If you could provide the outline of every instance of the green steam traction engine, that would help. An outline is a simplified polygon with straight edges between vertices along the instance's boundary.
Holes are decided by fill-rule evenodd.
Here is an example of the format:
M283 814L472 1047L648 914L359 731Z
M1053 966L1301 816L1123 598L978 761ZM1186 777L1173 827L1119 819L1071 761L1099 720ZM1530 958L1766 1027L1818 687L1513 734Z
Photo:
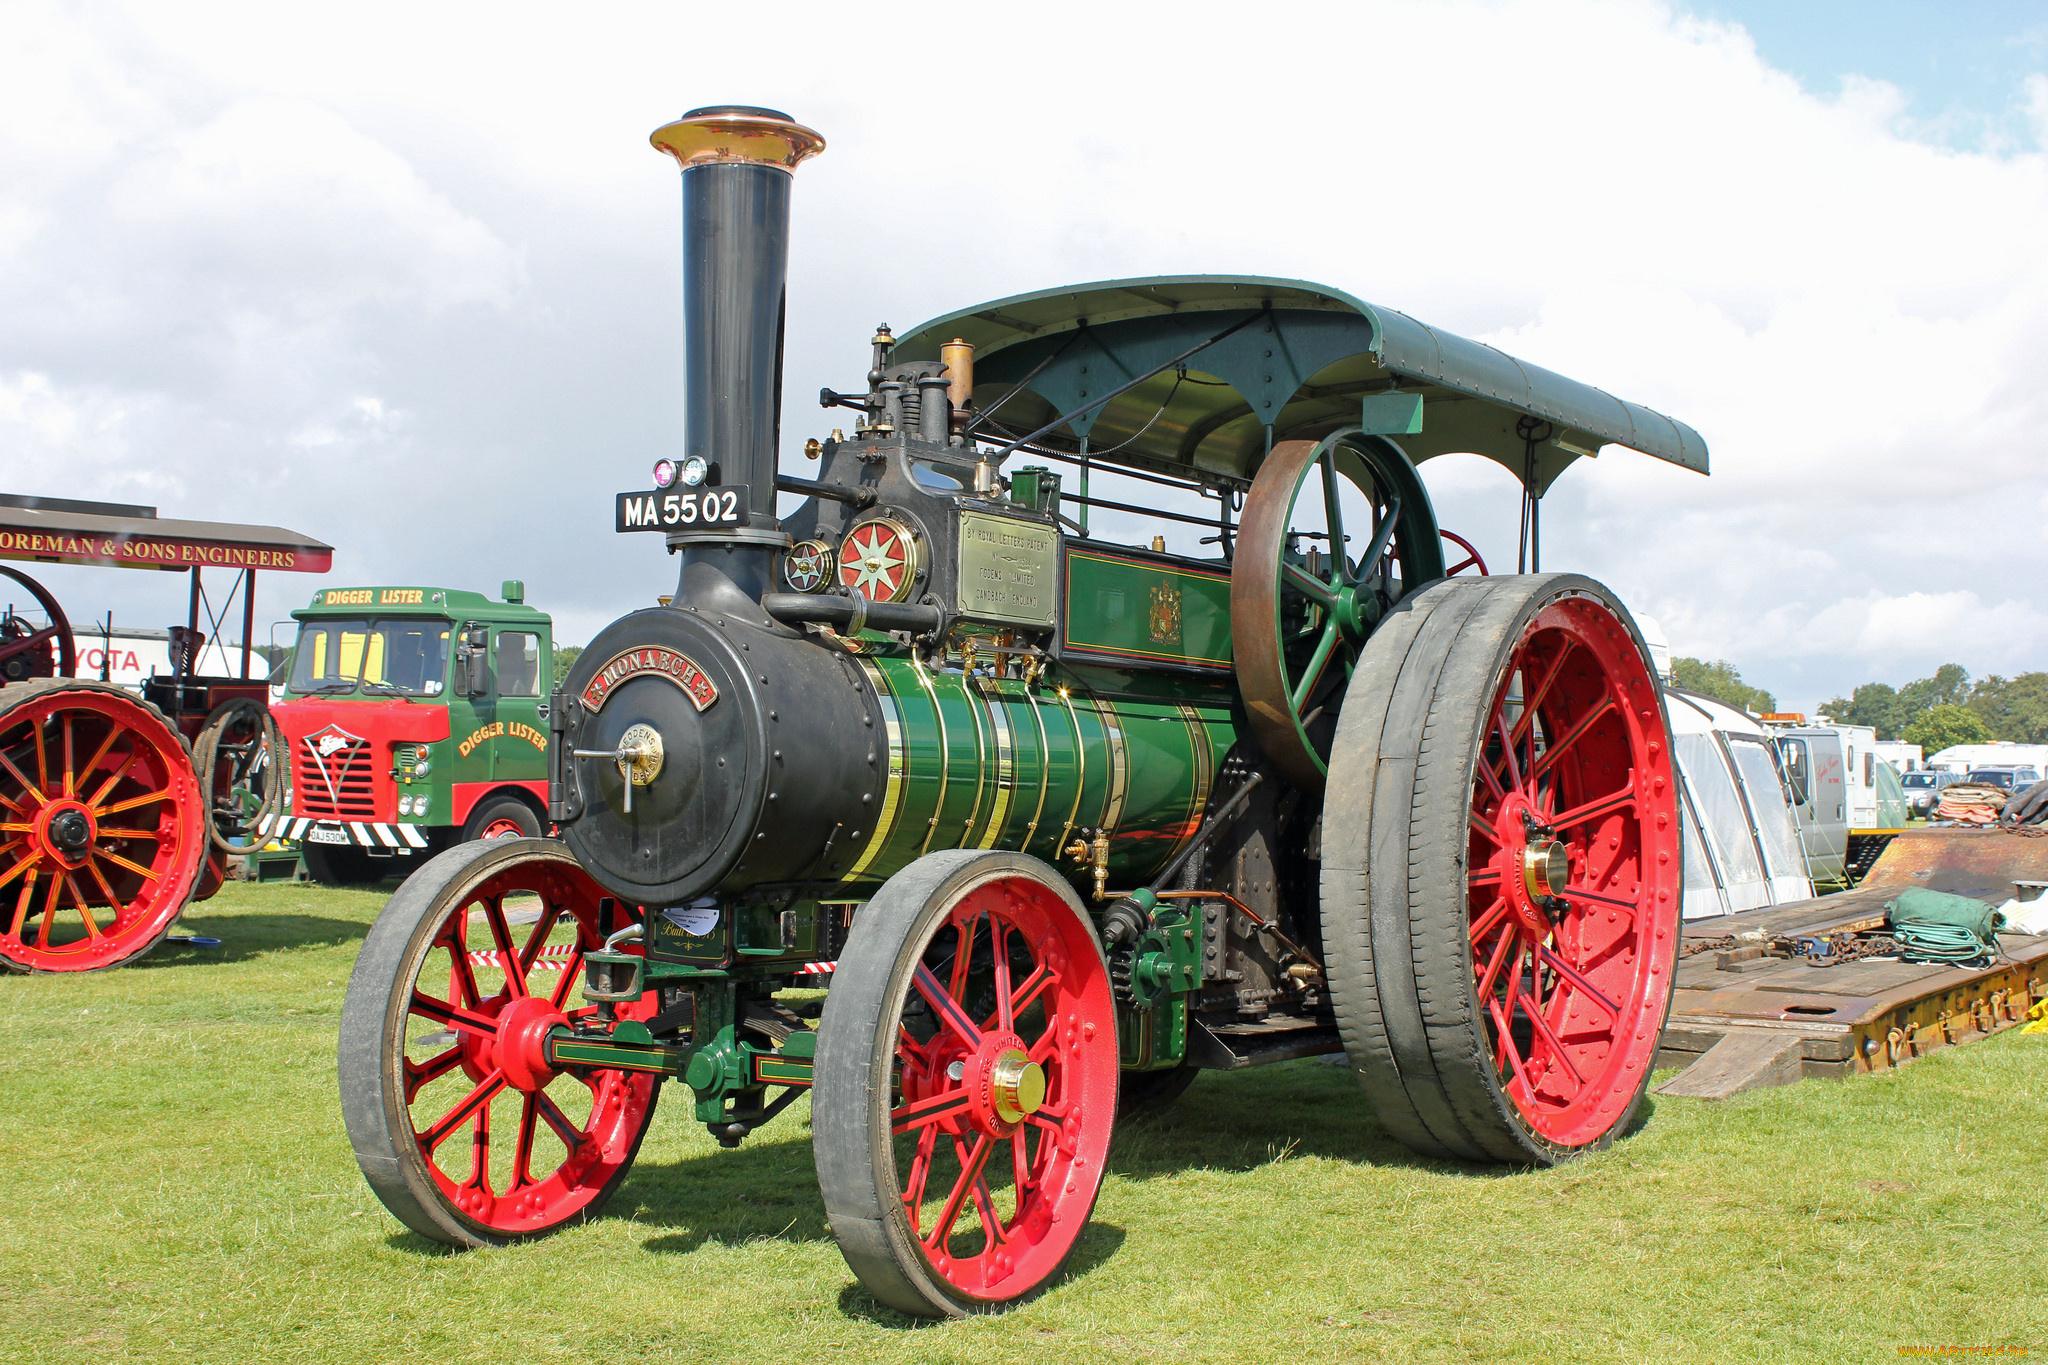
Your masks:
M617 530L661 533L682 567L672 598L603 629L549 700L550 813L562 840L502 839L449 850L412 877L374 925L350 984L339 1039L343 1110L361 1169L389 1210L421 1235L465 1247L540 1235L596 1212L629 1170L664 1079L688 1085L699 1117L729 1146L809 1089L815 1162L830 1224L852 1272L884 1304L927 1316L1001 1309L1055 1278L1092 1213L1117 1111L1170 1101L1194 1074L1343 1051L1384 1127L1418 1151L1508 1162L1554 1162L1609 1142L1640 1102L1670 995L1682 867L1668 731L1646 652L1626 610L1602 585L1572 574L1487 575L1473 552L1452 567L1414 461L1450 450L1490 455L1524 480L1524 546L1535 569L1538 497L1572 459L1612 442L1705 471L1700 438L1670 419L1321 286L1220 276L1120 280L1000 300L874 342L866 392L821 398L854 411L852 434L810 444L815 480L777 474L782 325L791 173L823 140L778 112L700 109L652 135L683 167L688 421L683 452L615 506ZM1094 468L1177 490L1184 512L1089 496ZM1104 515L1143 527L1151 548L1113 542ZM1150 529L1170 526L1195 554L1168 553ZM777 491L807 498L778 519Z

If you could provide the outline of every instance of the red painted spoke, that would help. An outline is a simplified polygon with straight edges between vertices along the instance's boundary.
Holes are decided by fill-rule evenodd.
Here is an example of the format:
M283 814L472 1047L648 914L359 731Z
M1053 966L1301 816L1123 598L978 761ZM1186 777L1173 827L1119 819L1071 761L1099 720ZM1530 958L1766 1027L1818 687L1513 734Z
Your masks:
M913 977L914 985L947 1026L970 1048L978 1047L982 1040L982 1034L957 1001L943 989L937 979L924 965L920 964Z
M897 1135L972 1112L971 1094L964 1089L954 1089L899 1107L891 1112L892 1135Z
M1342 634L1338 624L1333 617L1326 625L1318 642L1290 695L1290 702L1298 714L1325 670Z
M1486 868L1476 871L1470 872L1467 877L1468 887L1488 886L1501 884L1502 874L1498 868Z
M1605 896L1568 886L1559 895L1566 900L1577 900L1607 908L1617 908L1635 911L1640 909L1640 901L1629 900Z
M95 856L104 859L154 882L162 880L160 874L107 849L94 849Z
M992 1148L992 1142L988 1134L977 1134L972 1150L961 1152L962 1143L956 1138L953 1144L961 1162L962 1170L929 1234L921 1239L928 1250L943 1253L953 1225L971 1193L973 1185L980 1179Z
M1058 1053L1059 1035L1057 1016L1048 1016L1045 1032L1029 1047L1028 1054L1031 1061L1041 1063L1048 1061Z
M119 737L126 733L126 728L118 723L110 723L108 733L90 759L79 769L81 778L97 770L101 762Z
M1549 1054L1564 1070L1574 1084L1573 1095L1584 1089L1586 1082L1567 1054L1561 1041L1539 1009L1528 1008L1525 1004L1524 1013L1529 1019L1536 1035L1547 1047Z
M1504 842L1494 826L1475 811L1470 814L1470 825L1489 841L1498 846L1504 846Z
M579 941L573 948L569 957L564 963L561 977L549 997L551 1005L561 1009L572 988L581 979L584 949Z
M529 1099L538 1109L540 1115L547 1123L571 1154L575 1153L587 1139L585 1135L550 1096L544 1090L535 1092Z
M537 1094L529 1094L524 1097L518 1122L511 1174L506 1193L510 1194L534 1183L531 1170L532 1149L538 1117L536 1100L544 1097Z
M1504 798L1507 792L1502 784L1491 763L1482 756L1477 767L1489 793L1496 802Z
M1038 1181L1028 1154L1028 1127L1020 1127L1011 1137L1013 1160L1013 1181L1020 1208L1026 1195L1035 1191Z
M530 973L534 963L560 919L560 908L548 902L544 907L540 918L536 921L520 954L520 967L523 974ZM580 934L577 942L580 948Z
M491 1189L489 1182L489 1159L492 1142L491 1108L487 1104L475 1111L472 1132L472 1167L470 1175L463 1183L463 1188L489 1193Z
M923 1236L918 1231L919 1213L924 1200L934 1155L939 1128L927 1126L920 1134L916 1151L912 1159L909 1178L904 1189L903 1199L914 1235Z
M416 988L409 1003L410 1012L464 1031L491 1038L497 1037L498 1031L497 1021L488 1016L421 994Z
M96 807L94 811L95 819L124 812L143 805L172 799L172 794L167 790L144 793L104 807ZM106 785L111 785L115 779L110 779L109 784L103 784L102 793ZM122 775L125 775L125 763Z
M982 1222L986 1236L985 1253L996 1245L1009 1241L1007 1232L996 1213L991 1192L985 1178L976 1179L972 1193L977 1213Z
M1513 789L1521 789L1524 785L1514 741L1505 720L1503 705L1497 705L1493 715L1493 729L1501 740L1505 774L1508 780L1506 785Z
M1599 703L1570 728L1568 732L1549 747L1534 766L1532 777L1540 776L1554 766L1565 752L1591 729L1593 725L1615 707L1612 697L1603 697Z
M405 1102L409 1105L415 1100L419 1091L425 1086L456 1067L461 1061L464 1053L458 1044L424 1062L404 1061Z
M1480 917L1472 921L1468 932L1470 941L1476 944L1509 916L1511 907L1506 897L1497 897Z
M1310 574L1305 570L1293 564L1283 564L1282 572L1288 583L1326 609L1335 607L1337 600L1337 590L1330 584Z
M1538 958L1580 994L1605 1010L1612 1019L1620 1020L1620 1008L1579 971L1565 962L1562 957L1541 945L1537 945L1536 950Z
M74 796L75 786L73 716L68 712L63 715L61 720L63 773L62 794L66 797Z
M970 919L964 930L956 931L956 950L947 993L955 999L964 999L967 987L974 942L980 931L981 916L977 915Z
M110 907L115 910L117 923L123 905L121 898L117 895L100 869L96 860L88 853L86 867L94 879L101 893L105 896ZM0 879L0 884L4 884L4 879Z
M1014 1015L1011 994L1011 974L1008 949L1008 931L1004 923L991 915L990 924L993 956L994 986L996 1001L995 1027L1004 1032L1014 1031Z
M45 804L47 799L35 784L30 781L3 751L0 751L0 766L15 779L32 799L37 807ZM38 743L40 746L40 728L37 726Z
M79 892L71 874L67 871L63 876L63 882L72 899L74 906L79 912L90 939L102 937L102 933L92 915L86 902Z
M481 1007L482 995L475 977L475 972L466 943L466 913L459 913L451 916L444 926L438 941L449 955L451 992L466 1006Z
M35 884L41 874L38 865L41 855L36 855L17 864L15 869L7 875L11 878L15 872L26 870L29 875L24 879L7 935L20 940L24 932L27 912L32 902Z
M1576 641L1568 641L1559 651L1542 681L1534 691L1526 695L1523 714L1514 727L1516 737L1521 738L1532 725L1553 684L1561 675L1565 661L1577 646ZM1524 676L1526 686L1526 670Z
M37 937L39 946L47 948L49 935L63 883L63 877L53 870L49 885L49 892L45 899L39 922Z
M1492 987L1503 965L1515 948L1519 940L1519 930L1511 926L1507 930L1494 950L1485 969L1476 983L1478 994L1491 998Z
M1040 996L1058 983L1059 977L1046 964L1041 963L1017 990L1012 998L1011 1011L1012 1019L1025 1013Z
M1524 1092L1533 1102L1534 1092L1525 1071L1523 1060L1513 1041L1509 1024L1510 1015L1504 1010L1499 1000L1489 998L1487 1003L1496 1025L1496 1045L1494 1063L1497 1072L1503 1070L1502 1061L1506 1061L1516 1083L1520 1084ZM1510 995L1510 1009L1514 997Z
M488 1102L507 1084L502 1071L493 1070L486 1076L461 1100L430 1127L417 1136L424 1152L431 1154L455 1129L472 1116L484 1114L483 1127L487 1133Z
M46 739L42 725L39 721L33 726L34 746L38 779L38 791L46 794L49 784L49 770Z
M508 995L515 999L525 997L528 993L523 961L520 952L514 948L503 910L501 895L485 899L482 906L487 928L495 947Z
M159 831L100 826L97 832L100 837L116 838L144 839L161 842L162 836Z
M1572 808L1549 818L1548 823L1555 828L1565 828L1580 824L1626 808L1634 808L1636 801L1633 786L1626 786L1608 795Z

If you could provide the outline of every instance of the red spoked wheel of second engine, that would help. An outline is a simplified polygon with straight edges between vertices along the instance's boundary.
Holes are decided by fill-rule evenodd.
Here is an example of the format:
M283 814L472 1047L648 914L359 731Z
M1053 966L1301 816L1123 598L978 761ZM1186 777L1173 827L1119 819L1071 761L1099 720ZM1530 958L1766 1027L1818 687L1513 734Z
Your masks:
M1071 889L1051 868L1022 854L951 850L922 858L891 879L856 918L821 1019L812 1104L814 1154L831 1227L849 1266L878 1301L907 1314L936 1317L1000 1311L1044 1289L1061 1272L1088 1223L1103 1177L1117 1099L1118 1065L1115 1017L1107 970L1092 924Z
M1349 769L1371 744L1374 792L1335 779L1325 820L1324 923L1334 1002L1350 1058L1386 1128L1417 1150L1477 1159L1548 1163L1603 1146L1624 1129L1643 1095L1671 997L1683 885L1674 766L1658 685L1626 609L1601 585L1573 574L1444 580L1419 595L1355 677L1336 751ZM1374 881L1363 873L1373 822L1399 821L1408 877ZM1384 726L1420 721L1421 733L1403 750L1381 741Z
M457 846L421 867L394 896L367 936L348 989L340 1027L339 1076L346 1127L363 1174L386 1207L414 1232L456 1247L492 1245L543 1235L598 1213L628 1172L654 1112L659 1082L650 1074L615 1069L554 1066L546 1053L549 1031L595 1014L579 997L584 955L638 915L606 898L559 843L532 838L503 838ZM651 997L617 1006L620 1019L643 1020L654 1012Z
M0 688L0 962L18 971L83 971L118 966L147 952L161 941L192 895L207 843L207 811L185 742L157 709L113 684L53 677Z

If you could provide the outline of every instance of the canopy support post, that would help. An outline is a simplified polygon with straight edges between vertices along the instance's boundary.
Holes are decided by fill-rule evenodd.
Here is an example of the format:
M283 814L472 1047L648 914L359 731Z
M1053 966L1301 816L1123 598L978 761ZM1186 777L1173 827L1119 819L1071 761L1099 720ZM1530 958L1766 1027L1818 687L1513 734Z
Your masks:
M254 594L255 572L254 568L246 568L242 571L244 604L243 621L243 639L241 649L241 676L245 681L251 677L251 654L254 619Z

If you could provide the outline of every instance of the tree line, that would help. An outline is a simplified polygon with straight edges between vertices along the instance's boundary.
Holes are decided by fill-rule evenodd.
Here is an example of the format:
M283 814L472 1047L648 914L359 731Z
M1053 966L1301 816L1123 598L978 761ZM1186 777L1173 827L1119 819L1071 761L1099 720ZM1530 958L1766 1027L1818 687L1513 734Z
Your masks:
M1974 681L1961 665L1947 662L1929 676L1896 688L1881 682L1862 683L1847 697L1836 696L1821 704L1821 712L1837 723L1872 726L1878 739L1917 744L1929 755L1953 745L2001 740L2025 743L2048 743L2048 672L2027 672L2008 678L1993 674ZM1674 684L1758 715L1777 709L1772 693L1743 683L1738 670L1727 661L1675 658L1672 665Z

